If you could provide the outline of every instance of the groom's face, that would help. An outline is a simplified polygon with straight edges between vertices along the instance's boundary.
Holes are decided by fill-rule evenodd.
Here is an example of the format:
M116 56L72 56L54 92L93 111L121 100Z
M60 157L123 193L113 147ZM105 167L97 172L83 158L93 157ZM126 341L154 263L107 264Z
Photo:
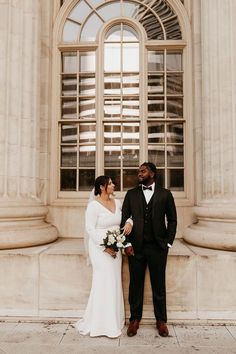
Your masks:
M144 166L140 166L138 173L138 177L139 183L143 183L141 184L147 185L153 183L153 176L154 176L153 172L152 172L147 168L149 167Z

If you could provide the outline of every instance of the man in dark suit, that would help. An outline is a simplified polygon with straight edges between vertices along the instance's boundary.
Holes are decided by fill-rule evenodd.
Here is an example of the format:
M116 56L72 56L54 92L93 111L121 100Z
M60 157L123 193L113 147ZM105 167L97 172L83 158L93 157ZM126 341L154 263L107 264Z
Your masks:
M126 334L130 337L136 335L142 315L144 290L144 284L146 268L148 266L149 270L153 297L153 303L157 329L160 335L165 337L169 334L167 326L165 274L168 251L174 240L176 232L177 221L176 210L174 200L170 191L159 186L156 182L156 176L157 172L156 167L152 162L145 162L139 167L138 177L140 185L137 187L128 191L125 197L122 209L121 229L124 225L126 220L131 217L133 221L133 227L129 237L132 246L125 248L128 257L130 278L129 291L129 301L131 314L130 319L130 323Z

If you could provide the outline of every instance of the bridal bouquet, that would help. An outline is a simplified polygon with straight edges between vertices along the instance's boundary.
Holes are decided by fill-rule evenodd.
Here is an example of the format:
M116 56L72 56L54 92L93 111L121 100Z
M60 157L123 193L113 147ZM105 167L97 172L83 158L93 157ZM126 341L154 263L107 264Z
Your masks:
M125 247L128 243L125 235L121 233L119 229L114 229L116 230L108 230L106 233L106 238L103 239L103 244L100 245L102 246L109 247L113 249L113 250L117 252L120 249L125 248Z

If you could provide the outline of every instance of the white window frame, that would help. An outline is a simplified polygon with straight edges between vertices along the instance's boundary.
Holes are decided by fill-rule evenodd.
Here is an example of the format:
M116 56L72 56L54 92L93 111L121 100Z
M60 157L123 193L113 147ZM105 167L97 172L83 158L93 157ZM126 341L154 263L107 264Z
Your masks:
M60 78L61 66L61 51L67 51L86 50L89 48L97 50L97 59L96 63L98 72L103 62L103 53L101 46L106 30L114 25L115 23L124 22L124 18L118 18L110 20L105 24L100 32L96 42L91 43L65 44L60 44L62 36L63 27L66 17L79 0L66 0L60 9L56 18L53 34L52 97L51 141L50 182L50 201L52 205L85 205L90 192L74 192L60 191L59 178L59 165L60 145L58 129L58 117L60 117L60 108L61 82ZM147 49L159 50L162 49L183 49L183 69L184 75L183 79L184 107L185 126L184 133L184 192L177 192L173 191L177 206L189 206L193 205L194 195L194 175L193 152L193 135L192 82L192 62L191 29L188 13L190 7L189 0L186 0L185 8L180 0L168 0L178 17L182 32L183 39L176 41L169 40L153 41L145 41L144 30L140 24L132 19L125 18L125 22L136 28L141 36L140 44L144 43L142 51L142 45L140 45L140 68L145 62ZM103 146L102 142L103 134L97 134L97 145L98 151L95 166L97 175L103 174ZM146 96L145 90L147 77L147 73L143 69L143 80L140 80L140 108L143 107L143 111L139 113L146 117L145 107L147 106L144 101ZM140 130L140 141L142 141L142 145L147 147L147 125L141 123ZM100 102L99 92L103 92L103 85L102 74L100 73L97 81L98 85L96 91L96 102ZM100 107L97 122L97 132L102 132L102 107ZM140 151L140 163L147 161L147 148ZM123 198L126 192L116 192L117 198Z

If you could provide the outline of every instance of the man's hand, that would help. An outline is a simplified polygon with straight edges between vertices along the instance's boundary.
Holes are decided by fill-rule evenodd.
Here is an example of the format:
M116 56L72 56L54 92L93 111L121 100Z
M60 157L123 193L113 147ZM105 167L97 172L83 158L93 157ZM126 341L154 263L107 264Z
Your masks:
M134 251L132 246L128 246L130 247L126 247L124 250L126 255L129 256L134 256Z

